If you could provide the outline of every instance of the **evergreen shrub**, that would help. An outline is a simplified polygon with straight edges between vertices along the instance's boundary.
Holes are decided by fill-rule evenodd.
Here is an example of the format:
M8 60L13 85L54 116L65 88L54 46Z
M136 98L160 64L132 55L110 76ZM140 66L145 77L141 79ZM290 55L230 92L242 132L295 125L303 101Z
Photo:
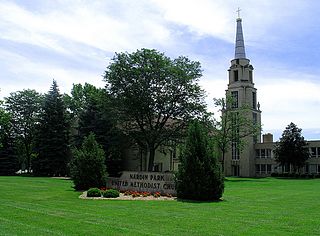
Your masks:
M74 150L73 154L73 158L70 164L70 168L71 176L73 180L75 186L73 187L77 190L83 190L87 189L91 187L100 187L105 186L106 182L107 173L105 163L105 155L103 150L100 145L96 142L94 134L90 132L90 135L84 139L83 143L81 148Z
M87 197L101 197L101 193L100 189L96 188L90 188L87 192Z
M180 164L176 179L177 197L184 199L205 201L212 200L217 200L221 198L224 190L224 178L218 160L213 155L213 148L208 136L208 131L198 122L193 122L189 127L188 134L184 148L180 157Z
M120 192L118 190L114 189L110 189L103 192L103 197L108 198L116 198L120 196Z

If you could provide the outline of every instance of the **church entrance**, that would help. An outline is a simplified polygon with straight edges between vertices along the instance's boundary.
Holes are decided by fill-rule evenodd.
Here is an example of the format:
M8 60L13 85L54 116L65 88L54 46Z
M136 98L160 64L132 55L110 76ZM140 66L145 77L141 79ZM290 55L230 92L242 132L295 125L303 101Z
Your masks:
M240 176L240 170L239 165L232 165L232 175L235 176Z

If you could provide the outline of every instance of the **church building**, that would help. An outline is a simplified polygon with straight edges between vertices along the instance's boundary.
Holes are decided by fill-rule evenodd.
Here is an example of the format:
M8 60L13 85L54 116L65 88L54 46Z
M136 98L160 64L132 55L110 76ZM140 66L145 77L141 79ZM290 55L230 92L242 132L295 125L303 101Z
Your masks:
M275 161L273 152L275 145L272 134L259 134L256 136L249 136L245 137L245 147L240 152L237 142L233 142L229 150L226 154L224 160L224 172L225 176L256 177L270 176L271 173L282 172L282 167ZM257 100L258 94L254 82L254 69L246 55L244 39L242 27L242 20L239 16L236 20L236 31L235 52L234 57L231 61L231 65L228 71L228 84L226 92L233 98L233 105L232 106L235 110L244 105L249 108L250 112L249 117L254 123L261 126L261 114L260 105ZM177 171L179 163L177 149L169 146L157 148L155 156L154 171L161 172L166 172ZM125 159L125 170L146 171L148 166L147 153L136 146L128 150ZM320 140L316 141L307 141L309 146L310 156L302 172L309 174L320 174ZM288 172L290 171L287 166L284 171Z

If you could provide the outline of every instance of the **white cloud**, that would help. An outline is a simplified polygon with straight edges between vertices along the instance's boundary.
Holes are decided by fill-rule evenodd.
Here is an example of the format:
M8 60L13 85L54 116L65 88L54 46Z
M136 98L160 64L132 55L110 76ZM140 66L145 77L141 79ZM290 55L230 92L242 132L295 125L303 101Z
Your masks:
M319 127L319 116L320 94L320 84L308 79L311 76L299 74L299 78L304 78L300 80L295 80L287 78L283 79L277 79L277 82L273 79L263 78L267 82L262 83L258 86L258 90L263 117L263 122L266 129L283 129L291 122L293 122L305 129Z
M72 69L70 68L66 69L60 65L48 64L44 62L34 61L20 55L2 50L0 50L0 60L4 62L0 67L2 70L2 66L8 71L10 72L11 77L7 78L3 76L0 77L1 83L0 90L1 88L0 97L4 97L8 96L10 92L21 90L28 88L37 90L39 92L44 93L49 90L54 78L57 82L62 93L70 93L73 84L87 82L99 87L104 87L105 83L102 81L103 65L101 65L101 69L97 72L86 70L86 68L76 68Z
M12 1L0 0L0 39L0 65L1 97L5 93L27 88L34 88L42 92L47 92L54 77L64 93L70 91L72 83L87 82L102 86L101 76L108 62L105 58L115 52L136 50L143 47L156 48L174 57L183 53L193 60L198 60L202 63L204 71L200 83L207 92L209 105L213 111L212 97L224 97L228 81L227 70L233 55L229 55L230 49L214 48L219 52L212 56L203 49L199 50L201 40L219 40L223 42L222 46L232 49L235 35L236 7L242 8L243 27L247 51L252 53L255 57L252 63L256 70L256 85L262 112L262 117L265 129L283 129L291 121L295 122L303 128L319 127L317 120L320 99L318 93L320 86L317 80L317 68L307 73L295 65L289 64L289 58L267 58L267 55L258 53L262 51L266 54L283 50L283 46L295 46L292 39L302 38L307 31L311 36L318 28L318 11L320 4L317 0L302 1L298 0L270 0L266 1L248 0L229 1L221 0L146 0L132 1L128 0L88 1L77 0L71 1L39 1L35 11L30 0L28 8ZM34 47L44 55L49 51L55 52L50 60L34 54ZM59 62L60 58L80 64L70 67L67 63ZM15 44L24 45L28 52L22 53ZM301 50L310 50L305 44L301 40ZM3 41L10 42L11 48L1 44ZM288 47L285 56L289 57L290 47Z
M120 12L126 11L122 18L117 18L118 12L112 12L112 14L106 14L105 10L111 4L100 5L70 2L65 3L61 3L59 8L55 8L50 11L40 12L31 12L13 3L5 2L0 2L0 16L1 22L0 27L2 34L1 38L19 42L27 43L56 50L64 53L68 53L68 48L63 44L67 40L81 43L107 51L119 51L130 50L153 44L170 44L170 32L160 20L157 15L145 8L143 8L143 4L135 5L128 1L126 6L119 4L115 10ZM143 3L147 5L145 0Z

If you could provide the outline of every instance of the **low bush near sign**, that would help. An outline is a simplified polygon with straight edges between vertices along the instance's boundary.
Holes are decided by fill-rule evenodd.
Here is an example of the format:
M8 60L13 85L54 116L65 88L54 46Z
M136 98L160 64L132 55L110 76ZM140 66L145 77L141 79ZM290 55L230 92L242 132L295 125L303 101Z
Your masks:
M100 189L96 188L90 188L87 192L87 197L101 197L101 193Z
M103 192L103 197L108 198L116 198L120 196L120 194L118 190L112 189L110 189Z

